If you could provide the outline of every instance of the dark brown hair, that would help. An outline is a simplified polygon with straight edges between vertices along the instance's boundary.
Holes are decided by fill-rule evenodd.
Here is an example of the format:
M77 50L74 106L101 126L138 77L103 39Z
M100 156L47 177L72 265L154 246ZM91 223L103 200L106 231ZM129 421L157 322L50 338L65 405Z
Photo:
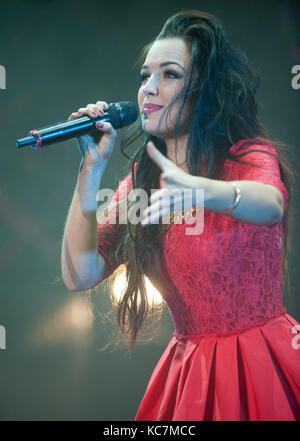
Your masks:
M291 180L294 176L287 154L289 146L272 138L271 134L262 126L257 117L257 104L255 96L258 85L258 74L249 64L246 57L230 44L219 21L213 16L203 12L191 10L178 13L168 18L156 40L171 37L178 37L187 42L190 48L191 56L183 88L168 106L168 117L173 106L178 102L182 103L174 131L175 141L178 137L180 117L187 98L190 98L189 115L189 136L186 157L189 173L193 175L204 175L200 158L204 155L207 178L217 179L223 168L225 159L240 162L239 157L256 150L238 155L231 154L228 149L239 140L249 140L249 145L271 142L277 151L281 178L288 192L287 206L282 220L285 239L282 265L283 283L289 292L290 286L287 257L290 250L291 212L290 201L292 194ZM145 286L145 275L158 271L161 253L161 241L167 227L160 222L143 228L140 224L134 225L129 222L125 225L115 224L122 232L117 246L109 251L111 259L126 262L126 273L127 287L117 307L117 317L118 329L129 338L129 351L133 349L139 332L147 317L151 316L150 327L160 319L164 307L149 307ZM128 131L121 144L121 151L131 162L132 187L144 189L150 198L152 188L158 188L159 182L160 170L147 154L145 147L148 141L152 140L158 149L166 156L166 143L161 139L144 133L141 127L141 120L138 120ZM143 137L142 146L132 158L125 154L124 149ZM143 62L152 42L143 49L140 57ZM138 168L135 176L134 164L138 162Z

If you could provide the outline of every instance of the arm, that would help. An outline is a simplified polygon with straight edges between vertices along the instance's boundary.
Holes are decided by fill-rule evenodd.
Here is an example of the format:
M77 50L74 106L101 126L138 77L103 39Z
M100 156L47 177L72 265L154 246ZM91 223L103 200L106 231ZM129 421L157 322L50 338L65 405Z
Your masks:
M83 165L79 173L76 186L64 230L61 258L62 274L63 280L68 289L74 291L79 291L88 289L99 284L103 276L105 261L98 249L96 212L97 208L97 202L96 198L105 168L89 169Z
M76 186L67 219L64 231L61 256L62 277L67 288L73 291L82 291L93 287L100 283L104 276L105 260L98 250L98 237L96 211L98 207L96 198L103 175L112 152L116 137L116 132L109 122L96 123L96 127L101 133L100 137L95 137L87 134L76 138L82 159ZM96 104L89 104L85 107L80 108L77 112L72 113L68 119L72 119L84 114L92 118L103 115L104 111L108 109L108 103L98 100Z
M256 144L243 146L238 144L235 145L249 150L248 154L251 158L249 163L237 163L232 165L230 176L236 180L227 181L191 175L183 171L161 153L150 140L147 145L147 151L149 155L162 171L160 178L161 189L155 192L150 199L150 206L143 212L141 225L144 226L157 220L162 214L170 211L169 191L181 189L190 189L195 190L199 189L204 190L204 208L243 222L258 225L273 225L281 221L288 198L288 192L281 179L279 163L276 157L276 149L269 143L259 152L250 150ZM241 190L242 197L231 213L222 213L232 207L234 199L234 189L230 182L234 182ZM182 192L176 202L182 202ZM271 156L268 151L273 153ZM163 202L161 207L161 198Z
M250 224L263 225L272 225L279 222L283 216L285 201L288 196L286 188L280 178L280 171L277 158L263 152L250 153L252 165L237 163L230 176L238 179L230 181L220 180L191 175L183 171L156 149L150 141L147 146L147 151L149 155L163 171L160 178L162 188L154 193L150 199L151 204L143 213L142 225L146 225L157 220L163 211L170 212L169 198L166 198L166 203L160 208L160 198L167 195L169 190L172 191L172 187L195 190L199 189L204 190L204 208ZM240 188L242 196L238 204L231 213L222 213L232 207L234 199L234 189L230 182L234 182ZM265 167L253 167L253 162ZM268 147L270 151L276 151L270 144Z
M275 186L259 182L243 180L232 181L241 189L242 197L238 204L231 213L226 216L240 221L258 225L272 225L280 221L283 215L284 207L284 200L282 194ZM216 180L200 177L195 177L198 182L196 186L204 189L204 205L207 210L214 211L220 213L232 207L234 197L234 190L231 184L227 181Z

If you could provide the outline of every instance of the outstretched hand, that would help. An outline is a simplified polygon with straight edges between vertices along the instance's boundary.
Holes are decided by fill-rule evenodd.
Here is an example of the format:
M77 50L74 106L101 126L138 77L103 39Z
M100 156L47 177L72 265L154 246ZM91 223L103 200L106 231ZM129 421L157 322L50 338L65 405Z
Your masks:
M191 208L193 204L193 191L185 192L182 190L195 190L199 184L196 177L185 172L170 160L163 155L155 146L153 142L149 141L146 146L148 154L155 163L159 166L162 171L160 178L160 184L161 188L152 194L150 198L150 205L142 214L142 218L141 225L146 225L150 223L157 223L160 217L164 217L173 211L172 207L179 210ZM173 200L169 197L174 196L174 205L169 203Z

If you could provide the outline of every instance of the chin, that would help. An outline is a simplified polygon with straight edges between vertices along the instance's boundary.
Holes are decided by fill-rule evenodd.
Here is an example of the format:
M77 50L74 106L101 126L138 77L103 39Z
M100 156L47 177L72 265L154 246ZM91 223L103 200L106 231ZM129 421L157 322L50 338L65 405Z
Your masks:
M164 138L165 134L166 135L165 131L161 128L158 129L157 127L157 123L150 122L150 121L145 119L143 120L142 121L142 127L144 132L156 137Z

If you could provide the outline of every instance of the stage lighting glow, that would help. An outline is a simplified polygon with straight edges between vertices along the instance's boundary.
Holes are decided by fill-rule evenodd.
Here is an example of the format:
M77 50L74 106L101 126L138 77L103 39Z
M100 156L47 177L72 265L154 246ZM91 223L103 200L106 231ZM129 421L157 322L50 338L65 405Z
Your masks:
M114 280L112 290L112 296L115 304L120 300L125 291L127 283L126 280L126 276L125 265L124 269L120 269ZM162 303L163 299L160 293L153 285L145 275L145 284L149 305L158 305Z
M93 323L93 318L87 306L86 299L79 295L75 295L69 301L46 317L40 320L33 328L30 333L29 338L30 343L39 345L52 343L73 344L77 345L82 344L88 344L90 337L90 333Z

